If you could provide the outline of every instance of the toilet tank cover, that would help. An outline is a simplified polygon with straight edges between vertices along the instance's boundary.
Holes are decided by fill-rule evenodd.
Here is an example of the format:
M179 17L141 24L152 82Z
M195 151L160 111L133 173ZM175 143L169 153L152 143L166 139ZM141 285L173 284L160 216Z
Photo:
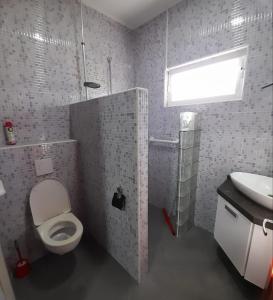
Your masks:
M47 179L35 185L32 190L30 194L30 206L34 223L37 227L42 224L49 219L50 219L61 214L66 213L71 211L70 201L68 193L66 189L63 184L56 180L51 179Z

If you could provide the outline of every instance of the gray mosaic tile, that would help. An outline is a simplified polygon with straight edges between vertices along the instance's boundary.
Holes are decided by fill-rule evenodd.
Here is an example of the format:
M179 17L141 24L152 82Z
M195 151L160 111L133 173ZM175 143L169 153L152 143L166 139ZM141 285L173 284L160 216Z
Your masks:
M29 206L29 195L33 186L40 181L46 178L56 178L62 182L68 189L71 201L72 211L76 215L83 221L84 203L82 200L82 192L81 179L79 171L77 144L75 141L52 143L16 148L0 149L0 177L3 182L7 192L5 196L1 197L0 214L0 235L1 245L9 267L13 269L14 265L17 260L17 256L13 244L14 240L18 240L24 255L32 261L44 255L45 251L42 243L36 232L33 222ZM34 162L37 159L47 158L49 157L53 159L54 173L44 176L36 177Z
M85 92L82 86L83 80L83 74L81 44L80 2L72 0L22 0L0 0L0 122L7 118L13 119L15 125L16 135L18 143L32 142L63 139L69 138L69 115L66 105L72 103L85 100ZM122 91L133 87L134 80L132 43L128 29L90 8L83 6L84 27L86 43L87 76L89 81L97 81L102 85L101 90L88 90L88 97L90 98L106 95L108 89L107 56L112 56L113 84L113 92ZM3 133L0 129L0 145L5 144Z
M194 0L181 2L169 10L168 67L203 57L244 44L249 44L249 55L243 101L238 101L168 108L164 108L164 80L165 58L166 14L163 13L152 21L134 31L135 45L136 85L146 87L149 91L149 135L159 138L178 138L179 122L179 113L185 111L201 112L201 143L196 205L195 210L195 224L213 232L217 198L216 189L231 171L242 171L251 172L272 176L272 88L261 90L261 86L272 81L272 1L268 0L260 1L250 0L210 0L200 1ZM149 201L155 205L166 208L171 212L174 196L176 173L177 151L171 147L149 145Z
M143 274L147 271L148 265L148 98L146 90L138 88L128 91L71 105L71 131L72 137L78 139L80 146L80 156L85 188L85 201L87 208L87 218L89 231L107 250L136 280L140 281ZM112 206L112 198L118 186L121 186L126 197L126 204L124 212Z

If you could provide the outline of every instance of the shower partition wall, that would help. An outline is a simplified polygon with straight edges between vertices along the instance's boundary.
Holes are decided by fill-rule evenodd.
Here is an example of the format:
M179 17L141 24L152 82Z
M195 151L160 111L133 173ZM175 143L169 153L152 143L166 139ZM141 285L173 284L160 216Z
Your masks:
M71 136L79 142L79 151L84 187L84 199L86 223L85 228L124 268L134 278L139 282L148 269L148 90L136 88L127 91L82 102L76 103L70 106L71 126ZM122 188L124 197L123 208L113 204L115 193Z
M198 165L199 161L200 139L200 134L201 134L198 114L191 112L185 112L180 114L179 148L178 159L178 171L177 194L177 219L176 234L179 238L180 233L186 231L193 225L195 200L197 184Z

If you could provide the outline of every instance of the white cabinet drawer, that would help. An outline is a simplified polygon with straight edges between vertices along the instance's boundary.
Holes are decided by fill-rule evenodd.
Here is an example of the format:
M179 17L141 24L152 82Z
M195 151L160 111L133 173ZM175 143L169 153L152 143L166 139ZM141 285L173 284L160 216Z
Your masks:
M250 243L251 235L252 237L253 224L236 209L230 204L220 196L218 196L218 201L216 217L214 232L214 237L234 265L243 277L244 276Z

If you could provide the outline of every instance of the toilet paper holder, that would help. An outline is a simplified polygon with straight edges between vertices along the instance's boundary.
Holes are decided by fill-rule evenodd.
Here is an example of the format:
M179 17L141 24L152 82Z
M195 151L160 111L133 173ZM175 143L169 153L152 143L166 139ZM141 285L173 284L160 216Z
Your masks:
M123 195L123 190L121 186L119 186L118 188L117 186L117 190L114 194L112 200L112 206L117 208L121 210L125 210L125 206L126 198L124 194Z

